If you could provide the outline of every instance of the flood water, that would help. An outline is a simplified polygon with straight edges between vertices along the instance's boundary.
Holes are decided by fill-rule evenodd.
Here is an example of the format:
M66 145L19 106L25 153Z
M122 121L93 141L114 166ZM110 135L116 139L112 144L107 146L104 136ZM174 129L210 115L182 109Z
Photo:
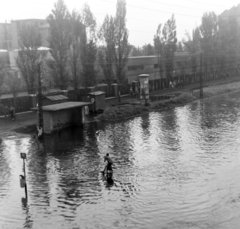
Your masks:
M165 112L152 112L143 116L116 123L94 123L86 125L83 129L68 130L50 137L46 137L41 143L34 136L22 135L9 135L4 137L0 147L0 228L66 229L89 228L123 228L200 229L238 229L240 224L240 107L239 94L235 93L194 103ZM103 157L108 152L115 162L114 177L114 185L110 186L103 179L99 171L104 167ZM19 176L22 172L23 163L19 152L27 153L26 167L28 190L28 202L24 200L25 194L19 183Z

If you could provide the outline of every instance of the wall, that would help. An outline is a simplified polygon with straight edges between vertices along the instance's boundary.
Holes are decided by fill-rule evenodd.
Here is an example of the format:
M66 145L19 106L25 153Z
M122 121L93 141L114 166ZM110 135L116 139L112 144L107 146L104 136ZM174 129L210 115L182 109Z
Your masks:
M20 48L19 45L18 41L19 39L19 35L18 31L23 25L26 26L33 25L37 27L42 39L42 46L47 47L49 46L48 37L49 39L49 25L46 20L42 19L27 19L23 20L15 20L11 21L11 28L12 46L12 50Z
M53 126L52 121L52 116L51 112L43 112L43 122L44 120L43 125L44 129L44 133L51 133L52 129L52 124Z
M9 23L0 23L0 49L4 49L6 50L11 49L12 45L11 38L11 24Z
M149 74L149 80L153 82L162 78L166 77L164 71L160 77L158 62L158 57L156 56L137 56L135 57L129 57L126 69L127 74L126 75L128 79L128 84L131 84L133 80L134 81L138 81L138 78L140 74ZM188 52L177 52L175 53L174 62L174 69L173 77L175 77L178 75L182 74L182 69L184 65L185 70L185 74L189 74L191 73L190 62L190 57ZM154 87L155 83L151 83L150 88L150 90L154 90L155 86Z
M55 131L59 131L62 129L69 127L73 125L76 126L81 126L85 119L84 114L83 107L79 107L77 108L69 109L65 110L61 110L52 112L47 111L43 111L44 127L44 133L46 133L48 134Z

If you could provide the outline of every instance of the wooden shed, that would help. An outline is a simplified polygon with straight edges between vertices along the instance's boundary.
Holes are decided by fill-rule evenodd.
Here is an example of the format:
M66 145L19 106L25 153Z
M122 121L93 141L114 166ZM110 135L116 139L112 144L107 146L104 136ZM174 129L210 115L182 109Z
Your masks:
M105 92L101 91L96 91L94 92L90 92L82 97L82 101L85 102L89 102L92 104L90 105L89 106L89 110L92 112L97 112L105 110L106 105L105 100Z
M61 103L52 105L44 106L42 107L43 115L43 125L44 133L49 134L55 131L58 131L65 128L72 126L80 126L86 122L86 118L85 114L84 107L90 105L90 103L80 102L64 102L66 103ZM38 111L38 108L33 108L32 110ZM38 121L38 117L37 115L37 119Z

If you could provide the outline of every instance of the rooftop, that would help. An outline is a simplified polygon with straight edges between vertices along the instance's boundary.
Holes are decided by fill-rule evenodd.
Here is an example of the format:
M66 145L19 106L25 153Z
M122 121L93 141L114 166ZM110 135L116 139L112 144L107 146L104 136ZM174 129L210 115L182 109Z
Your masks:
M84 102L63 102L65 103L61 103L52 105L44 106L42 107L43 111L48 111L52 112L56 111L69 109L74 108L86 106L91 104L92 103ZM33 110L37 110L39 108L33 108Z
M156 55L153 55L149 56L132 56L128 58L130 59L145 58L157 58L157 56ZM175 56L185 56L189 55L189 52L184 51L178 52L180 51L174 53Z
M63 95L53 95L51 96L46 96L47 99L54 101L65 100L69 98Z

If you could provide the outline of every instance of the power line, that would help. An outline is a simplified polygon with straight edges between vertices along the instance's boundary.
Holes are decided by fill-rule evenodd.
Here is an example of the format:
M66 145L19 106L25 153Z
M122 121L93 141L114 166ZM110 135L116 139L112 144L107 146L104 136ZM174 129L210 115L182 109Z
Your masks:
M143 1L151 2L159 4L173 6L182 8L186 9L190 9L200 11L205 11L205 9L202 9L190 7L180 5L172 4L161 2L156 1L152 0L145 0ZM28 1L32 3L36 3L40 5L49 6L51 5L49 4L44 4L41 2L30 0L26 0L24 1ZM215 5L217 4L209 4L207 3L205 4L201 2L198 2L190 0L192 2L199 3L203 5L208 5L219 6L219 4ZM114 4L116 4L116 2L101 0L102 1L108 2ZM53 7L52 3L51 6L52 7ZM134 5L133 7L135 7Z
M190 9L198 11L205 11L205 9L202 9L190 7L183 6L172 4L160 2L155 1L151 0L145 0L143 1L151 2L159 4L173 6L182 8L186 9ZM30 0L29 2L33 3L34 2L40 5L50 6L50 4L46 5L48 4L43 4L40 2ZM101 0L107 2L114 4L116 4L116 3L111 1ZM128 5L132 7L137 7L139 6L134 6L127 4ZM98 13L102 15L104 14L100 13ZM148 8L143 8L146 9ZM52 4L51 6L53 6ZM151 10L150 8L149 10ZM163 10L162 12L164 12Z
M183 6L172 4L160 2L151 0L145 0L143 1L151 2L164 5L173 6L182 8L186 9L190 9L200 11L205 11L205 9L194 8L190 7Z
M164 11L153 9L151 9L143 7L136 6L128 4L127 5L127 6L135 8L147 10L152 11L159 12L167 14L171 14L172 16L173 12L165 11ZM201 18L201 17L190 15L183 14L179 13L175 13L175 15L187 16L188 17ZM116 4L115 3L107 0L102 0L100 1L110 2L108 3L112 3Z
M154 9L150 9L142 7L135 6L131 5L128 6L133 7L134 7L143 9L156 11L159 12L163 12L168 13L170 12L156 10ZM156 21L150 21L139 19L127 18L127 19L139 21L142 20L140 21L153 22L158 22ZM135 32L148 33L152 33L149 31L142 31L130 30L129 31ZM186 26L190 28L191 28L193 27L189 25L185 25L177 24L179 26L184 26L186 29ZM182 14L178 14L180 15L192 17L197 17L195 16ZM114 2L106 0L101 0L103 1L111 3L112 3L116 4ZM152 1L150 2L155 2L161 4L165 4L164 3L156 2L157 1ZM39 2L35 2L40 4L44 5L43 4ZM99 14L104 15L101 13L96 13ZM166 4L169 5L174 5L172 4ZM190 8L188 7L182 7L185 8ZM147 0L149 1L151 0ZM198 18L200 18L199 16Z
M146 0L144 1L148 1L156 3L168 5L180 7L188 9L200 10L198 9L196 9L188 7L180 6L172 4L165 3L153 1L154 0ZM128 6L137 8L142 9L144 9L154 11L167 13L171 13L172 15L172 12L162 11L160 11L155 9L151 9L143 7L142 7L131 5L128 4ZM152 22L158 22L156 21L149 21L140 19L127 18L127 19L140 21L141 20L141 21ZM179 15L191 17L202 18L200 17L199 17L191 15L181 14L177 13L177 15ZM103 1L114 4L116 3L111 1L105 0L100 0ZM178 24L178 26L183 26L187 27L186 26L190 28L191 27L192 29L192 26ZM35 3L42 5L46 5L48 4L43 4L39 2L34 1L36 2ZM100 13L96 13L98 14L105 15L101 13ZM134 32L136 31L133 30L129 30ZM147 31L146 31L147 33L149 32ZM49 4L48 6L50 6ZM139 32L138 30L137 32Z
M186 1L190 1L191 2L200 4L205 5L218 6L218 7L221 6L225 7L225 6L217 4L205 3L204 3L197 1L190 0L186 0Z

